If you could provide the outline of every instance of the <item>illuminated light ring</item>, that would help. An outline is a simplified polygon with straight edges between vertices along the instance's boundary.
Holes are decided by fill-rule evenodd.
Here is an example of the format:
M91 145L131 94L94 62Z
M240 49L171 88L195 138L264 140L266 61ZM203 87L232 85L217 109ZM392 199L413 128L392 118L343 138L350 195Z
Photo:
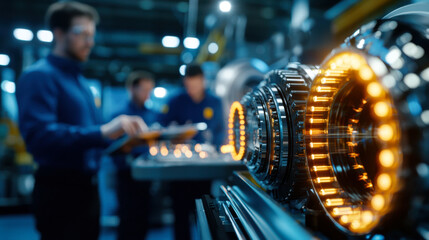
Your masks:
M348 149L348 158L356 160L352 170L358 172L363 185L368 188L368 195L359 201L355 201L354 194L344 187L346 183L337 180L341 173L334 169L332 148L334 143L330 139L338 137L329 135L334 131L330 123L334 118L332 114L338 104L337 99L345 88L351 84L361 84L365 86L372 86L369 84L378 84L377 76L369 66L366 58L362 55L353 51L336 52L324 63L319 74L313 84L308 98L305 125L305 138L308 169L313 187L324 209L339 228L351 234L366 234L375 228L382 217L388 213L390 204L393 196L400 188L400 183L397 177L402 161L399 139L400 139L399 123L394 114L396 110L392 107L388 112L391 114L376 114L373 106L369 107L378 120L375 126L378 130L373 133L377 138L379 149L376 157L394 158L394 164L389 164L392 159L384 159L377 162L378 170L376 174L374 183L369 179L365 168L359 161L359 153L356 149L354 122L358 119L350 119L347 129L342 130L351 140L345 148ZM369 88L366 97L376 104L379 101L383 101L394 107L392 98L385 89L377 89L374 95ZM358 114L363 109L357 108L353 110ZM364 100L362 104L369 104L370 101ZM392 151L390 155L384 151ZM382 164L384 160L387 164ZM383 151L384 155L379 154Z
M417 184L429 181L429 175L425 172L429 165L428 159L429 151L429 124L423 120L423 114L429 110L429 104L427 98L429 63L429 47L427 34L425 30L428 26L427 21L410 17L401 23L401 18L407 15L402 15L394 20L387 19L372 22L362 27L346 40L341 49L360 53L365 58L380 81L378 82L388 91L389 95L393 100L393 104L385 103L396 111L383 111L376 113L378 107L374 105L372 111L376 117L388 117L392 114L400 117L400 138L401 148L379 149L377 163L386 168L397 168L401 173L395 176L394 186L402 186L391 193L392 198L387 200L381 195L372 195L371 201L367 201L375 209L386 213L381 216L375 216L370 212L364 212L363 217L368 220L370 214L378 223L373 226L374 233L384 229L384 234L389 237L397 238L398 231L388 232L395 225L394 229L403 228L403 233L407 235L407 227L428 223L429 210L426 206L429 198L427 193L429 188L426 184ZM351 217L342 216L340 222L333 220L341 230L357 235L363 234L363 230L354 232L341 225L348 221L355 220L353 225L355 229L360 223ZM423 55L411 55L403 50L408 40L424 51ZM408 101L412 99L421 108L422 114L414 113ZM411 84L406 77L410 75L419 76L419 82ZM329 111L329 107L309 107L308 110L321 111ZM324 194L335 194L339 189L324 189ZM346 208L337 208L336 214L351 212ZM314 147L323 147L323 143L313 143ZM323 134L323 131L318 131L314 129L312 134ZM378 178L373 178L373 183L377 184ZM415 204L416 199L425 204ZM331 179L321 178L320 181L326 181ZM380 182L387 182L381 178ZM333 219L329 212L328 216ZM310 147L307 143L306 148ZM375 133L374 137L378 138Z
M237 101L231 105L228 123L229 131L229 145L233 146L231 151L231 155L234 160L238 161L242 160L245 154L246 146L246 121L243 106ZM239 135L239 146L237 149L237 139L235 125L238 121L239 130L238 128Z

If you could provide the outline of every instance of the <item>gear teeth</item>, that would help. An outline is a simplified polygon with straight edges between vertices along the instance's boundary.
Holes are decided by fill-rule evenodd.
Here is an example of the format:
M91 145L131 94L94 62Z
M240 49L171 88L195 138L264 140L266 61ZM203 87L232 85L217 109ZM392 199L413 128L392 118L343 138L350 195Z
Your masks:
M246 108L251 108L250 112L257 123L257 136L254 141L258 141L254 148L247 153L247 159L246 163L250 171L260 183L263 186L272 192L274 196L278 196L280 201L286 201L292 199L297 199L301 196L305 196L309 185L307 181L307 171L305 161L303 132L305 111L307 98L312 79L308 77L303 69L317 70L313 67L301 65L295 68L291 68L283 70L275 70L269 73L256 90L249 94L247 98L243 100L243 104Z
M282 193L280 192L277 195L281 197L280 201L286 201L292 199L304 198L309 185L308 181L304 150L305 150L304 139L303 134L306 103L309 92L309 88L312 80L300 73L298 69L288 69L286 70L278 70L271 74L269 81L272 84L277 84L279 87L284 99L285 108L289 108L290 130L289 135L291 136L293 147L293 152L287 155L287 164L292 164L291 170L284 175L283 182L286 187L279 190L279 191L287 191ZM289 159L291 157L294 159Z

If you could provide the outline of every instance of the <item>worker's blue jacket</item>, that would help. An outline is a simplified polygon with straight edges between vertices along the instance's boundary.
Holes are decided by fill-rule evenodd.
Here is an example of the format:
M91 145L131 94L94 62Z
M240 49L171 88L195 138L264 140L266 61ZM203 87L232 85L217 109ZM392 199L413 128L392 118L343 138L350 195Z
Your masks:
M80 62L52 55L40 60L26 70L19 79L16 93L19 111L19 127L28 149L41 168L66 169L89 171L97 171L99 159L101 153L100 149L108 144L107 140L103 138L100 128L102 121L101 113L95 104L93 95L82 74L82 66Z
M219 97L212 94L206 90L204 99L199 103L195 103L187 93L184 91L170 100L168 106L165 110L166 113L161 117L161 123L165 126L173 122L175 122L180 125L188 123L194 123L205 122L208 128L207 131L198 133L194 138L195 142L202 143L207 142L212 144L219 148L223 144L226 133L222 103Z

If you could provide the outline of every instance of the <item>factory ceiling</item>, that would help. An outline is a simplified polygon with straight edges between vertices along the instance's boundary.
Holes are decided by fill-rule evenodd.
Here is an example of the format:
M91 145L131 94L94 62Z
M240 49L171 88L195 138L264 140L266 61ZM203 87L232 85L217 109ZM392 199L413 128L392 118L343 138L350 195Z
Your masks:
M174 50L162 48L161 41L162 37L166 35L178 36L182 40L190 34L200 38L203 43L212 30L220 27L225 34L229 22L236 22L245 19L243 41L253 43L263 43L267 41L276 33L287 33L291 19L291 11L294 1L290 0L238 0L232 1L232 11L226 14L219 11L219 0L193 0L187 1L165 0L86 0L85 2L95 7L99 12L101 19L96 38L96 46L93 51L91 59L87 65L87 74L91 77L98 78L113 83L118 82L117 71L129 71L133 69L145 69L153 72L161 78L170 79L180 79L178 68L183 62L183 45ZM44 21L44 15L47 7L55 1L43 0L15 0L2 3L8 11L3 11L0 23L0 28L3 36L12 36L13 29L17 27L26 27L34 31L45 28ZM323 18L325 12L339 2L335 0L309 0L310 11L308 16L314 19ZM17 47L13 37L3 37L0 41L0 46L8 46L13 49ZM193 9L193 1L198 3L194 25L188 18L189 11ZM38 47L41 43L30 43ZM195 56L199 53L190 51ZM50 45L44 44L45 48Z

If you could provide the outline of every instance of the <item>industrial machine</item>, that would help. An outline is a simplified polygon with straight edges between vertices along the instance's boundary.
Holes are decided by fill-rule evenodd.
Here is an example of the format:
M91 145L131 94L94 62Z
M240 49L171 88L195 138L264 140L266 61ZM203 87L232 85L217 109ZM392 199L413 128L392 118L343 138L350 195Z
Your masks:
M206 196L196 201L201 235L204 239L363 239L429 239L429 233L429 102L429 3L420 3L406 6L392 12L382 19L368 23L360 28L318 66L311 66L299 63L290 63L287 68L271 71L259 85L237 102L232 103L229 119L229 144L233 158L245 162L249 172L236 172L230 184L222 187L223 195L216 198Z

